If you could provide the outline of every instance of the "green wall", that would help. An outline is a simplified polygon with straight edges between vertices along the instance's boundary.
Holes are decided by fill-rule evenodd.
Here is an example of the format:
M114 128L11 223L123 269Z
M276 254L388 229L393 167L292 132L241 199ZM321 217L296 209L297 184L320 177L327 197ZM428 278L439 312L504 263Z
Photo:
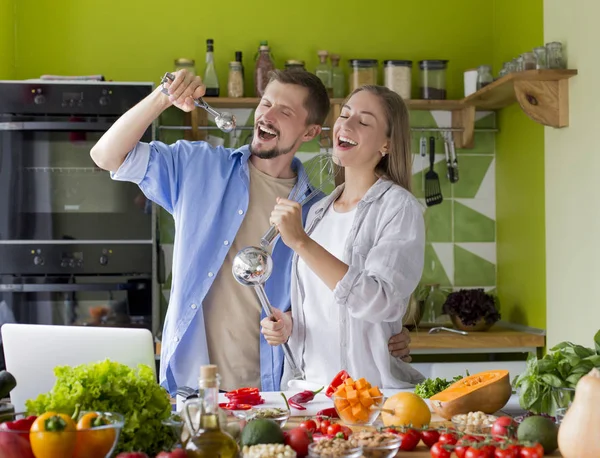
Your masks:
M260 40L268 40L280 69L286 59L304 59L310 71L317 65L316 50L323 49L340 54L345 68L349 58L406 59L414 60L444 58L450 60L449 97L460 97L463 92L462 71L490 59L492 36L492 3L479 0L430 0L426 3L388 0L370 5L361 0L348 0L341 4L319 0L287 3L233 0L221 4L192 1L170 3L157 0L106 0L101 2L64 0L18 0L17 16L18 42L17 77L22 78L36 77L44 73L67 74L104 74L107 78L117 80L149 80L157 82L164 72L173 68L173 60L179 57L195 58L197 70L204 71L205 38L214 38L218 73L223 87L227 74L227 63L233 59L235 50L243 51L246 72L253 72L253 59ZM414 70L413 74L416 85L418 72Z
M0 0L0 79L9 79L14 77L14 49L15 45L14 26L14 0Z
M497 270L497 284L503 319L542 328L546 327L545 233L544 160L544 128L527 117L517 104L499 111L498 124L500 131L496 138ZM502 63L543 44L543 0L495 0L493 13L494 21L493 41L494 65L495 74L501 67Z

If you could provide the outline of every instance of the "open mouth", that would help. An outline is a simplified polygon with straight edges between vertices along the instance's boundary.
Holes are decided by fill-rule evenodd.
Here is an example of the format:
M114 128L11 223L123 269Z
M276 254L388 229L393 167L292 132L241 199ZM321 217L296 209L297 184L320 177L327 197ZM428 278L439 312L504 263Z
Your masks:
M259 125L258 128L258 136L261 140L265 141L269 141L277 137L278 133L275 129L267 127L263 125Z
M357 146L358 143L353 140L343 136L339 136L337 142L339 147L344 148L350 148L356 146Z

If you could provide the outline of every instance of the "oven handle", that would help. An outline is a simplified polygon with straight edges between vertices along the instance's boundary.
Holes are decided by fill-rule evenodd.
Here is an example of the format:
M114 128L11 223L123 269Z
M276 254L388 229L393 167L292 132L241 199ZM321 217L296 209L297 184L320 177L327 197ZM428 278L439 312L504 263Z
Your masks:
M146 289L146 284L134 282L135 283L94 283L80 284L68 283L46 284L0 284L0 292L5 292L9 293L16 292L66 292L89 291L106 291L139 290Z
M0 122L0 131L107 131L112 125L112 123L84 122L45 122L32 121L28 122Z

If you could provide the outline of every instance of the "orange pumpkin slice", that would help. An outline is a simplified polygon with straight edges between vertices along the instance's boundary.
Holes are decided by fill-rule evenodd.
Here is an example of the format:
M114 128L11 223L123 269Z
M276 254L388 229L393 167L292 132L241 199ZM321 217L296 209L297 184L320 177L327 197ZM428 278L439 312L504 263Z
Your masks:
M481 411L488 414L493 414L504 407L510 398L512 391L508 370L496 370L494 371L486 371L466 377L454 383L447 388L429 399L431 406L436 413L447 420L458 414L466 414L473 411Z

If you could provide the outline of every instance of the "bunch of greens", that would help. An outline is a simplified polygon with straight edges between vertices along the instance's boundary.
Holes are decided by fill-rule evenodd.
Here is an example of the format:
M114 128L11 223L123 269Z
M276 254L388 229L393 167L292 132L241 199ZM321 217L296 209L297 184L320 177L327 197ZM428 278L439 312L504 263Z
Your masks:
M464 325L474 325L483 318L487 324L492 324L496 322L500 319L500 315L496 307L496 302L494 296L486 293L481 289L462 289L456 292L453 292L448 295L443 307L443 314L453 315L459 318Z
M458 375L449 381L438 377L434 379L429 378L420 383L415 386L415 393L422 398L427 399L444 390L454 383L462 379L464 376ZM467 370L465 375L469 376L469 372Z
M150 367L140 364L136 371L122 364L107 360L96 363L79 365L75 367L61 366L55 368L56 382L51 391L26 402L27 411L37 415L50 411L72 414L78 404L82 410L114 412L122 414L125 418L125 424L121 432L116 452L142 450L152 456L173 445L173 434L169 427L162 424L162 420L167 419L171 412L169 395L155 380L154 374Z
M542 359L538 359L534 354L530 354L527 360L526 371L515 378L512 385L518 389L520 407L536 414L546 414L554 416L557 408L563 408L568 407L568 402L572 401L574 392L567 390L557 390L561 388L573 389L581 377L585 375L594 367L600 368L600 330L594 335L595 349L588 348L568 342L562 342L552 348Z

